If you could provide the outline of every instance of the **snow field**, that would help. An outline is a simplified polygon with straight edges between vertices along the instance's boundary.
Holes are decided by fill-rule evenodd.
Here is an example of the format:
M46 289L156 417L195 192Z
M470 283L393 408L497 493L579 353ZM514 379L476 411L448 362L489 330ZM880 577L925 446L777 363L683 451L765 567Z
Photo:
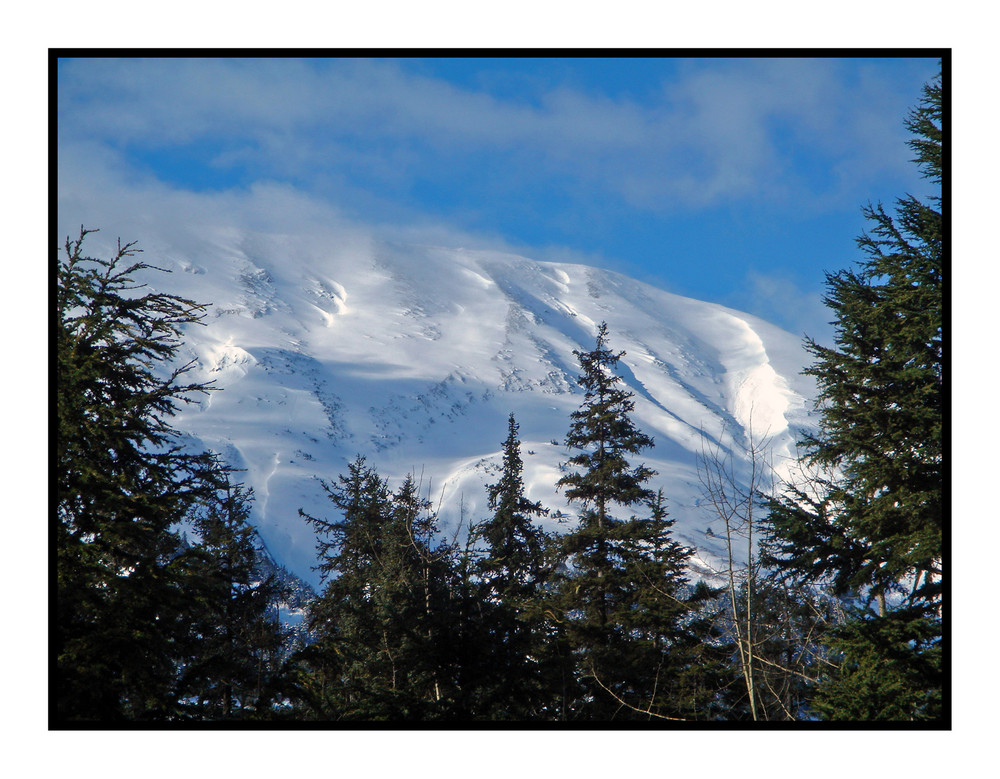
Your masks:
M273 557L303 579L317 586L313 532L297 510L327 517L332 509L317 479L333 482L357 454L364 455L395 488L411 471L441 515L443 530L450 535L487 514L485 485L495 480L509 412L519 422L528 497L572 518L573 510L554 487L570 454L563 444L572 411L582 402L575 351L591 350L599 322L608 322L611 348L625 352L618 372L634 394L636 422L656 443L641 460L659 473L649 486L663 489L681 541L697 548L706 567L722 553L720 540L704 532L713 523L701 504L696 461L706 435L738 456L749 435L772 437L777 461L791 453L802 429L810 425L811 385L796 374L807 359L798 338L760 320L716 305L679 297L615 273L581 265L537 261L500 252L381 242L320 225L298 234L201 226L143 235L144 247L179 272L148 275L149 284L210 305L204 325L187 328L183 358L195 360L194 381L212 381L222 390L181 409L174 424L202 446L222 453L256 494L252 518ZM542 524L551 531L570 526L550 515Z

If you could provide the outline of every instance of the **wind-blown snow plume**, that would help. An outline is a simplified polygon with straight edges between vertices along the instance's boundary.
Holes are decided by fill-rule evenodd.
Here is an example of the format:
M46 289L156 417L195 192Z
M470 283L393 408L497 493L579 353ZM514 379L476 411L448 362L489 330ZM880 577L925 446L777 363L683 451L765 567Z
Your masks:
M663 488L681 540L700 549L707 560L716 552L701 508L696 462L704 435L738 452L744 432L771 436L778 465L810 423L811 382L798 374L806 357L798 338L754 317L719 306L674 295L616 273L581 265L537 261L499 252L379 241L332 229L295 234L197 226L197 234L147 230L141 241L147 257L173 274L151 274L150 285L212 305L204 325L186 331L185 357L196 361L195 378L222 389L182 412L174 422L198 446L218 451L256 491L253 519L273 557L314 585L314 536L297 509L322 517L331 509L316 478L334 479L358 452L394 483L414 471L448 527L479 518L487 511L484 485L494 479L510 411L520 422L527 494L554 510L567 508L554 486L568 453L563 444L571 413L581 402L574 351L592 349L598 323L607 321L611 348L626 351L619 372L635 396L635 421L657 442L644 461L659 473L650 486ZM109 236L99 232L88 249L96 255Z

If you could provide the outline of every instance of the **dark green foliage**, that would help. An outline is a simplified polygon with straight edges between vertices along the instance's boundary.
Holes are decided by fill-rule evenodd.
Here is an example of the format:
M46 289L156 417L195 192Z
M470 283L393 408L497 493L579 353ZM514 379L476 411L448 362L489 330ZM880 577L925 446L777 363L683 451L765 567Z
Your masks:
M201 538L191 553L200 561L193 567L200 577L190 589L196 600L191 619L198 633L194 656L186 663L181 676L180 693L187 703L187 715L205 719L233 719L264 716L267 712L267 694L281 661L285 638L278 619L278 605L285 592L274 576L261 574L253 541L254 531L248 522L253 492L240 485L231 484L227 475L215 498L194 521Z
M839 508L834 523L843 541L837 546L846 552L833 563L852 588L869 587L877 594L890 592L911 576L919 580L914 599L935 601L938 591L935 581L940 572L943 510L942 395L943 245L941 211L910 197L899 201L895 221L879 206L864 209L874 228L858 242L867 255L859 270L830 275L827 303L837 315L837 348L829 349L810 341L807 348L818 358L807 372L816 377L821 391L822 434L807 444L811 463L840 468L844 477L832 485L827 502ZM926 88L925 102L909 121L911 129L941 125L941 93L939 83ZM921 164L930 178L940 182L941 166L939 130L919 146Z
M437 518L428 500L420 497L418 483L408 475L393 497L393 511L390 531L383 597L377 599L386 621L397 626L404 639L400 648L405 650L401 661L406 671L410 693L416 700L412 708L423 712L422 717L449 716L455 692L456 669L455 664L457 623L454 617L452 594L455 582L452 564L455 548L438 536Z
M642 465L632 466L627 459L652 445L652 440L636 428L630 416L635 404L613 371L621 355L607 349L607 325L600 325L594 351L576 353L583 371L578 381L586 391L582 407L574 413L566 444L578 452L567 463L576 468L558 481L569 500L580 506L579 525L561 539L561 552L568 568L559 578L558 594L549 601L575 657L580 696L569 704L569 716L603 720L636 718L677 717L692 713L682 704L684 679L697 643L689 629L698 623L693 606L682 596L687 584L685 565L692 551L673 540L662 493L654 493L644 485L655 473ZM636 506L644 508L649 516L620 519L611 512Z
M566 465L581 469L565 476L556 483L564 489L568 500L578 502L591 517L593 524L600 527L607 515L609 504L631 506L652 498L653 494L644 484L656 473L642 465L631 467L626 458L654 445L652 439L636 428L629 415L635 407L630 392L620 386L621 380L613 371L624 352L614 354L606 347L607 327L603 322L599 328L595 349L589 352L574 351L582 370L577 382L586 390L582 407L571 414L571 426L565 442L569 448L579 450Z
M391 500L387 486L361 457L350 464L348 474L340 477L338 486L323 485L332 503L342 514L342 519L327 521L302 514L317 530L318 569L327 581L324 591L309 607L309 622L318 641L298 658L303 667L299 696L313 715L331 719L351 715L366 696L370 677L387 678L390 690L394 684L388 657L380 648L380 625L371 603L370 581L376 576L382 561L383 529L388 523L391 512Z
M319 532L320 569L327 581L324 591L310 607L310 625L318 641L300 656L301 683L298 695L311 716L327 719L421 719L440 715L446 707L454 673L447 663L449 630L450 548L435 542L436 523L426 501L420 498L414 481L410 476L393 496L384 481L359 456L336 486L323 484L333 504L343 514L341 519L329 521L303 515Z
M503 464L499 481L487 487L488 502L494 514L473 529L472 539L485 547L475 566L475 588L469 591L478 601L475 609L470 609L473 622L481 626L468 653L482 659L480 677L476 682L482 699L477 708L480 715L496 719L525 719L538 714L546 699L539 660L542 624L536 602L546 574L543 532L530 518L547 514L548 510L524 497L523 470L517 424L512 413L509 418L508 435L503 444Z
M539 503L530 501L525 497L522 476L523 469L517 423L512 413L509 418L508 436L503 445L503 465L499 481L487 487L489 506L494 512L493 516L476 527L476 537L485 543L487 551L479 562L478 572L483 579L492 597L514 601L532 596L543 573L542 530L531 521L531 516L542 516L548 513Z
M897 682L930 685L902 694L889 680L894 668L934 668L924 654L937 644L925 641L925 633L940 629L943 517L944 507L942 323L944 298L942 283L944 241L940 194L925 203L911 196L898 200L894 217L878 205L863 209L872 227L857 242L866 256L857 269L827 275L827 305L835 312L835 347L828 348L808 339L806 346L816 360L806 372L816 377L820 391L821 433L805 442L806 462L820 472L809 495L796 491L772 505L773 562L793 578L829 583L837 594L856 593L879 603L878 616L866 615L856 626L843 628L835 645L844 652L843 678L831 677L820 693L823 716L836 717L832 701L846 701L850 696L830 693L835 687L856 682L859 702L846 713L850 719L862 711L874 718L901 714L897 703L910 699L914 718L929 710L917 701L939 698L942 678L931 673L896 673ZM920 106L911 113L906 126L919 137L910 142L924 176L940 186L942 174L942 91L940 79L926 87ZM886 656L892 646L896 664L886 665L885 687L877 679L861 680L868 664ZM921 615L898 621L893 609ZM909 659L903 660L901 647L908 647Z
M565 614L565 598L561 586L566 567L561 535L545 534L542 539L543 576L531 600L527 600L521 618L532 627L533 641L530 658L533 664L533 687L528 696L532 702L530 719L566 721L578 718L578 702L583 698L584 690L580 682L575 654L568 635L568 621Z
M81 253L86 230L77 241L67 242L57 270L56 477L56 626L51 640L57 664L52 682L55 698L54 716L60 720L162 719L176 715L175 674L187 651L188 562L172 529L217 484L217 470L210 455L185 453L168 421L178 404L206 387L180 381L190 366L170 367L180 342L181 327L199 321L203 307L183 298L145 291L135 276L152 266L132 260L137 251L131 244L119 247L112 260L90 259Z
M883 618L864 613L857 614L835 631L829 643L839 660L839 668L825 675L811 706L822 719L841 721L924 721L940 719L943 715L941 625L918 607L895 609Z
M688 562L695 551L672 538L673 519L668 516L662 489L644 505L648 516L632 518L621 527L629 538L630 548L625 569L625 579L634 590L634 598L619 616L628 641L618 673L621 685L618 697L656 716L677 719L708 719L717 717L718 689L726 678L727 654L714 623L714 600L719 592L703 584L693 587L689 581Z
M842 595L850 592L857 586L856 573L864 567L868 554L868 548L862 539L853 537L845 525L848 515L844 509L842 491L829 479L814 475L808 491L797 485L785 485L785 496L768 502L769 514L761 563L784 573L777 578L825 583L834 593Z

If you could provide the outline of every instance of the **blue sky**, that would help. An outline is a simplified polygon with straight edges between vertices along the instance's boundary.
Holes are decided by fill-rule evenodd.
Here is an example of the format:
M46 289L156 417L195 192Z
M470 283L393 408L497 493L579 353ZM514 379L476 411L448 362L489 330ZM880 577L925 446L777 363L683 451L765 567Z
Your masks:
M58 65L59 186L98 202L108 188L129 189L154 212L157 198L176 190L207 198L274 185L373 230L408 228L441 241L513 250L537 258L584 262L619 270L672 291L753 312L794 332L827 339L828 311L820 305L825 271L839 270L860 258L854 240L864 228L861 205L927 192L907 146L903 119L939 66L934 59L890 58L806 59L745 58L363 59L239 59L67 60Z

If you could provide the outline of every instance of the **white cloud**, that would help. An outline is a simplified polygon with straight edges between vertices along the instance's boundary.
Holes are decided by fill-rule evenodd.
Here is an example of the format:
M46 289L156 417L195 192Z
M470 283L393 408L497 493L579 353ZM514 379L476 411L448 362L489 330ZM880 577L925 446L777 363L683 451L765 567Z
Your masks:
M900 107L884 105L891 92L882 73L866 70L859 86L848 86L837 62L828 60L760 60L686 64L677 80L663 85L661 99L645 104L562 88L546 91L533 102L504 99L410 72L391 60L334 60L317 67L299 60L74 60L63 64L60 86L60 124L64 139L93 138L115 144L170 145L208 139L223 143L215 165L249 164L259 176L351 179L360 174L398 183L416 177L432 178L452 163L481 154L506 159L505 175L526 185L554 175L647 209L706 206L733 199L787 196L814 200L824 194L797 172L796 160L803 155L822 154L832 173L853 186L877 172L902 172L906 163ZM895 96L904 105L912 97Z
M167 185L151 175L140 175L123 165L119 156L96 144L80 143L67 147L67 154L61 156L58 173L57 232L60 237L76 237L81 226L100 230L100 234L89 241L95 252L110 245L119 237L124 241L136 240L154 256L158 246L168 244L197 255L199 249L189 242L211 242L218 232L232 230L316 238L318 243L333 240L342 248L349 245L363 246L378 240L515 251L522 247L513 246L498 234L469 232L432 218L412 214L406 222L360 221L328 201L282 182L262 181L245 188L216 192L192 192Z

